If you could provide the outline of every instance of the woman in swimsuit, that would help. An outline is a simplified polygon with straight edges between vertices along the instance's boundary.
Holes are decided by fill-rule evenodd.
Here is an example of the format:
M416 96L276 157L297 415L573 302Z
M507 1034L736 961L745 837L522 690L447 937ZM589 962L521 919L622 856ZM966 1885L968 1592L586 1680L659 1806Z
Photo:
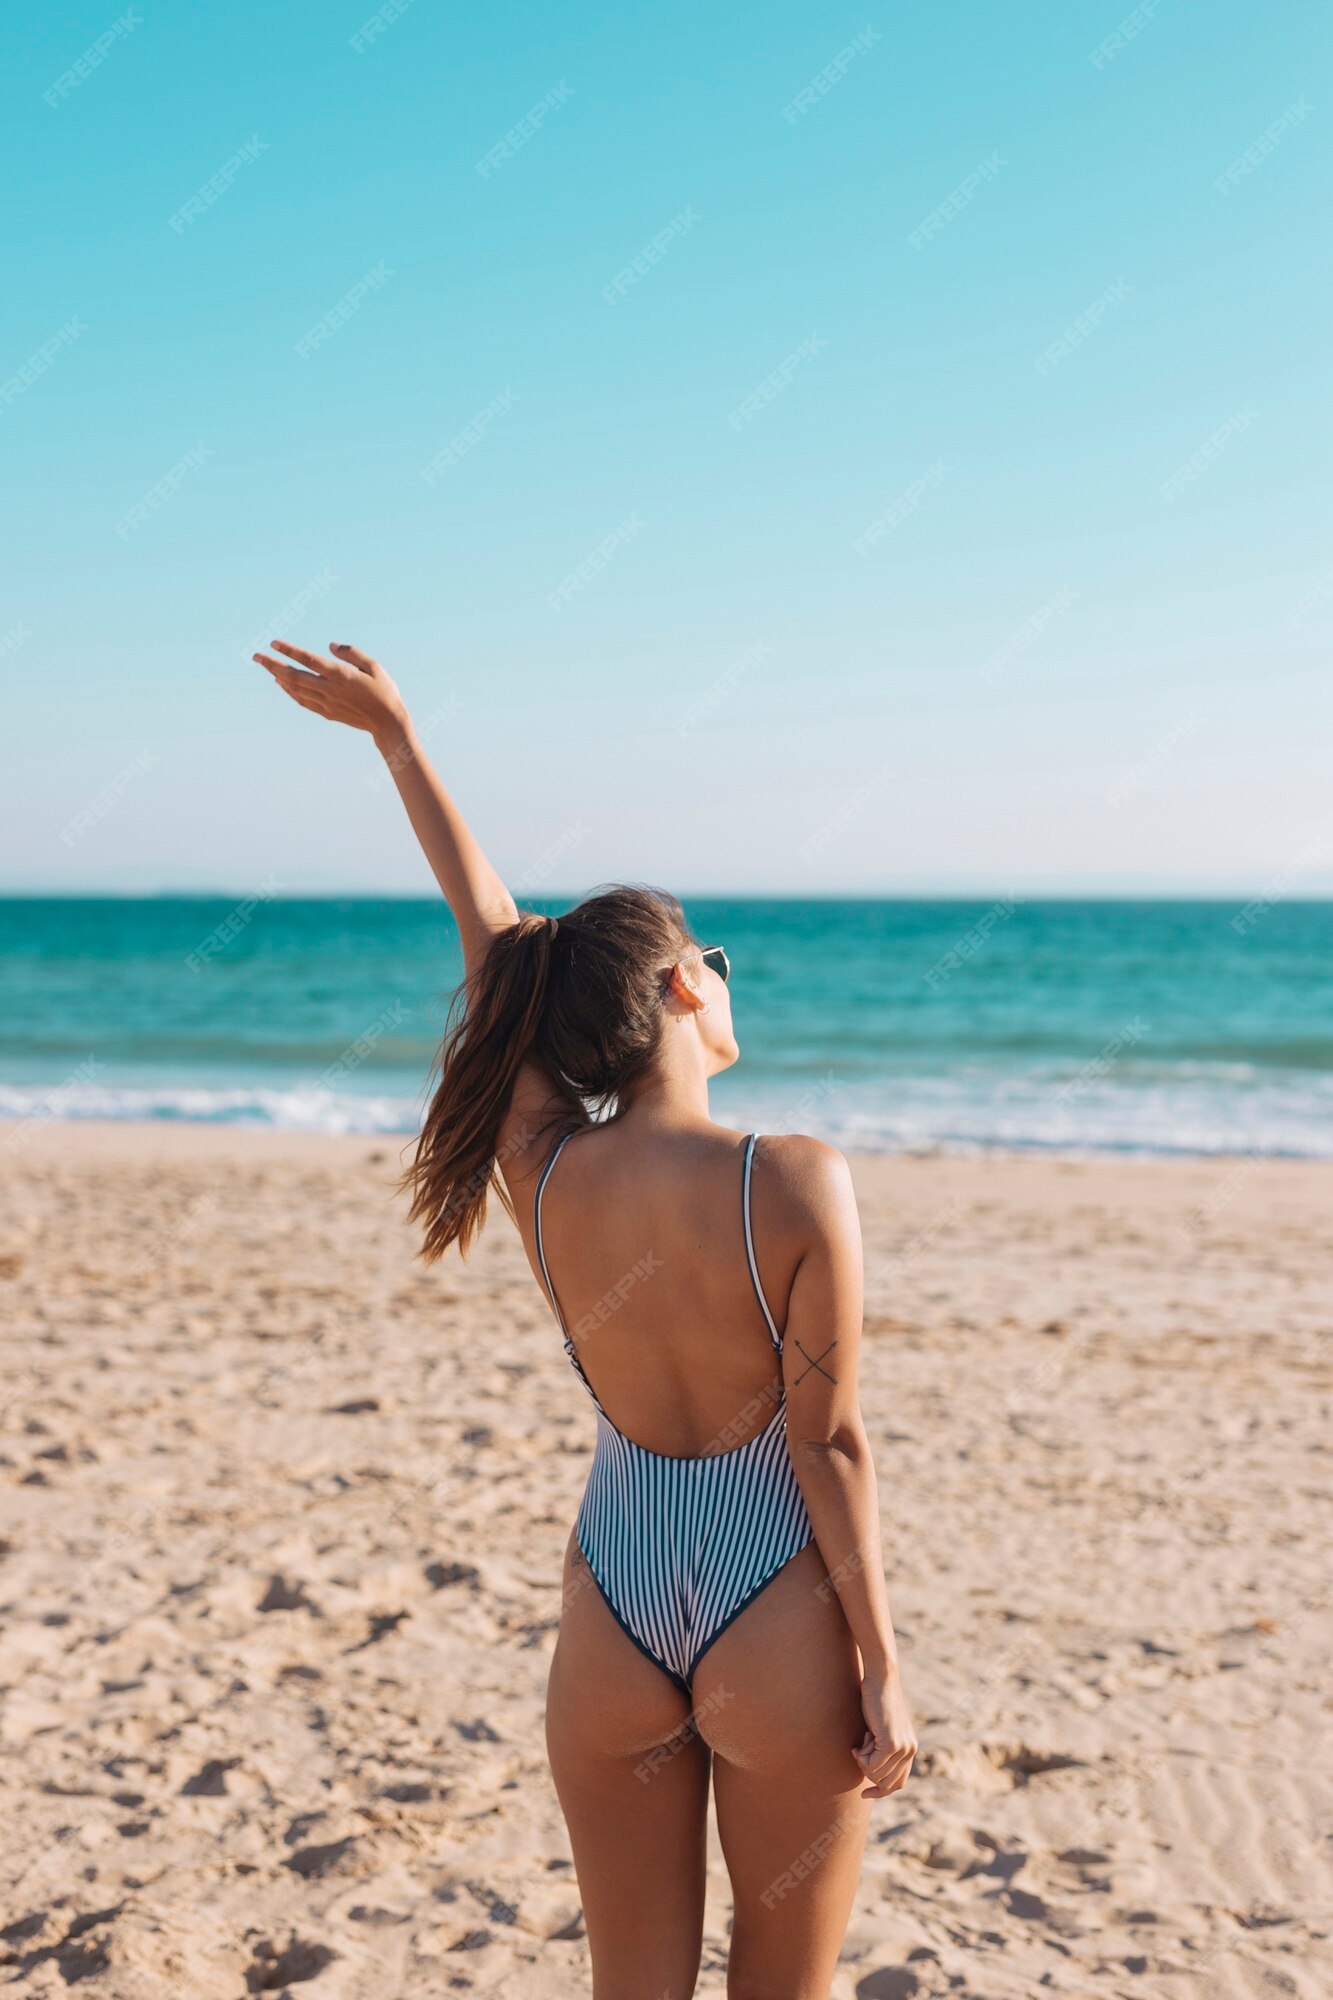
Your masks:
M428 1259L469 1243L484 1217L488 1187L499 1185L595 1411L596 1443L586 1493L566 1552L563 1614L548 1686L547 1738L553 1774L570 1833L593 1962L594 2000L688 2000L701 1959L708 1783L735 1901L727 1990L733 2000L826 2000L858 1878L870 1804L904 1784L917 1746L899 1674L881 1563L875 1476L856 1391L863 1288L859 1222L849 1172L840 1154L810 1137L742 1137L709 1118L708 1079L736 1061L724 949L696 944L674 899L638 888L604 891L558 919L521 913L431 769L392 679L373 659L343 644L328 658L278 641L257 659L302 708L372 734L460 929L466 978L408 1180Z

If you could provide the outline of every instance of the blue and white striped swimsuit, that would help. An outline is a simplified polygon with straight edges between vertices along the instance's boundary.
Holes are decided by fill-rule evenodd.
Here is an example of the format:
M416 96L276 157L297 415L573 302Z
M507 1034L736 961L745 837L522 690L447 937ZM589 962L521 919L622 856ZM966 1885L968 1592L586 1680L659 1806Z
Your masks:
M630 1638L686 1695L702 1655L778 1573L812 1538L813 1532L788 1451L783 1394L767 1426L742 1446L697 1457L673 1457L652 1452L628 1439L613 1425L592 1389L563 1319L547 1267L541 1225L541 1202L547 1179L571 1133L556 1146L538 1181L534 1205L535 1242L542 1278L563 1335L565 1350L597 1409L595 1452L576 1526L577 1542L608 1606ZM745 1247L752 1281L780 1366L783 1343L762 1289L754 1249L750 1210L750 1190L756 1134L746 1142L742 1180L742 1213Z

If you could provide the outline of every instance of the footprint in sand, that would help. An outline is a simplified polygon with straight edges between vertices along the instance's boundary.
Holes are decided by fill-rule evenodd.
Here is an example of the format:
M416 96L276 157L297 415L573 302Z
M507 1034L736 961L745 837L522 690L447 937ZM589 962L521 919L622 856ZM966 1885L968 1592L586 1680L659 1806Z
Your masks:
M304 1584L299 1581L292 1582L283 1575L274 1573L270 1578L264 1595L256 1609L261 1613L303 1609L317 1617L322 1615L317 1605L307 1596Z
M246 1991L252 1994L275 1991L289 1985L312 1980L337 1958L338 1954L328 1947L293 1937L285 1946L277 1947L271 1940L261 1939L255 1947L255 1956L246 1973Z
M469 1742L485 1741L497 1744L502 1740L498 1733L482 1718L469 1723L455 1720L454 1726L460 1735Z
M349 1836L330 1843L301 1847L291 1854L283 1865L305 1880L322 1880L333 1875L354 1872L352 1863L356 1848L355 1837Z
M858 2000L909 2000L920 1992L920 1982L916 1975L905 1968L886 1968L869 1974L858 1982L855 1991Z

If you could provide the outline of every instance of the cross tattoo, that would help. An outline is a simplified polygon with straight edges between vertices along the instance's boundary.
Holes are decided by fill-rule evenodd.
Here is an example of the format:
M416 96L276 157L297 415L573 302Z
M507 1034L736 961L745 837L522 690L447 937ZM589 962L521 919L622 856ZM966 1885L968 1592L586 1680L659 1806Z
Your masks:
M795 1344L808 1363L807 1367L797 1379L797 1384L803 1381L810 1372L817 1371L831 1384L836 1384L836 1377L821 1365L823 1361L837 1344L837 1340L831 1341L818 1357L811 1357L798 1338Z

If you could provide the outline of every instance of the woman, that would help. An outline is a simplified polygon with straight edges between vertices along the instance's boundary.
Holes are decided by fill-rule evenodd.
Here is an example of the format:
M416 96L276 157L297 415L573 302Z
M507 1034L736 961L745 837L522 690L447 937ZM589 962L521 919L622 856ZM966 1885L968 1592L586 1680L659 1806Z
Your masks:
M495 1176L596 1411L597 1442L585 1497L566 1554L564 1610L549 1681L547 1731L552 1770L571 1836L593 1962L594 2000L687 2000L700 1966L709 1775L735 1906L727 1991L736 2000L825 2000L858 1878L869 1804L904 1784L916 1751L883 1583L875 1479L855 1386L862 1303L861 1244L851 1180L842 1156L810 1137L742 1138L709 1118L707 1080L736 1061L724 950L697 946L674 899L634 888L599 893L559 919L521 914L427 762L395 685L378 662L344 644L329 659L279 641L256 658L299 706L373 735L460 929L466 979L408 1181L430 1260L475 1235Z

